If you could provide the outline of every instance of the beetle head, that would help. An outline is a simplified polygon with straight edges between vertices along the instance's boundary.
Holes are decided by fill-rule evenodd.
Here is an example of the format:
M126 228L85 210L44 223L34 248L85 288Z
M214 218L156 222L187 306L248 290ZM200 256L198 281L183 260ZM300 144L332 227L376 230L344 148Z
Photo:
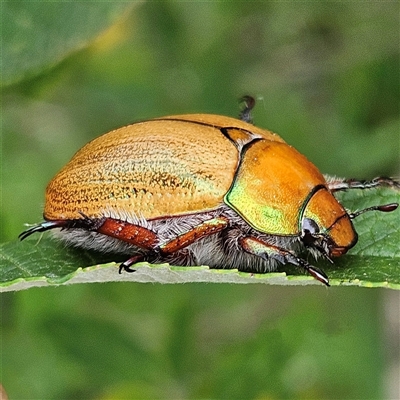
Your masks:
M351 221L366 211L379 211L388 212L393 211L398 207L398 203L369 207L354 213L348 213L327 188L321 185L315 188L305 202L303 214L300 220L301 226L301 239L306 247L313 248L328 258L333 257L337 257L343 255L357 243L358 236Z
M339 256L345 253L356 244L358 238L349 215L343 207L327 189L322 185L317 185L305 201L302 215L300 219L301 226L299 227L301 232L301 239L306 246L315 249L329 258Z

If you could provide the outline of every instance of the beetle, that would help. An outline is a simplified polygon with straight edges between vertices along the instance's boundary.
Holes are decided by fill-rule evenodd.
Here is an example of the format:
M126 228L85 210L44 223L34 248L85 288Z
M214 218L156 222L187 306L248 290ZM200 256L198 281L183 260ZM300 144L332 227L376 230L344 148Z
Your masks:
M322 270L308 263L300 254L307 253L329 259L343 255L357 243L357 236L352 220L362 213L373 210L391 212L398 208L398 203L373 206L354 213L348 212L333 195L339 190L364 189L385 186L400 187L400 183L393 179L380 177L369 181L326 179L312 163L275 133L252 125L251 111L256 101L251 96L245 96L240 119L217 115L205 114L176 115L142 121L112 131L93 140L80 149L47 186L43 222L19 234L21 241L33 233L61 227L57 235L69 244L83 248L126 255L128 259L120 265L119 271L133 272L132 265L143 260L153 263L167 262L174 265L208 265L212 268L236 268L241 271L265 273L276 270L278 264L293 264L305 270L319 281L329 286L329 279Z

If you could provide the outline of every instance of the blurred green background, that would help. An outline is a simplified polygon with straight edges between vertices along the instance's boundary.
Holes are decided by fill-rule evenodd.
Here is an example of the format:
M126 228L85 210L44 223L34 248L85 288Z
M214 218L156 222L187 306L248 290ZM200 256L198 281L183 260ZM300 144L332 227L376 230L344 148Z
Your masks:
M399 2L176 2L137 3L63 3L27 2L3 3L2 134L2 174L1 241L14 240L26 224L40 221L45 185L84 143L106 131L142 119L177 113L205 112L237 116L239 96L250 93L259 99L254 113L255 124L275 131L312 160L326 174L365 178L399 174ZM2 294L2 382L11 399L160 399L235 398L264 399L384 399L399 395L390 378L398 361L398 294L390 291L352 288L240 286L195 284L176 286L120 283L82 285Z

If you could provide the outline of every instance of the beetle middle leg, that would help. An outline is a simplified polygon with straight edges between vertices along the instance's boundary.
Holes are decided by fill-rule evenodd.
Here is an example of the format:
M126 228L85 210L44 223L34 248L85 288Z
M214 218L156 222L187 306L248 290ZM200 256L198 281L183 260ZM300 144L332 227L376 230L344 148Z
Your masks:
M197 241L208 236L215 234L226 228L228 225L228 220L222 216L204 221L183 234L179 235L160 245L158 245L158 239L157 234L145 228L130 224L130 230L136 232L135 238L140 238L141 236L145 237L149 235L148 232L151 232L149 240L146 243L146 249L148 249L150 254L153 253L156 255L166 256L171 255ZM123 262L120 266L119 272L121 273L123 269L128 272L135 272L130 267L137 262L142 261L145 257L145 255L136 255ZM112 220L107 222L108 225L115 225L112 229L113 232L118 231L117 226L123 224L122 221ZM133 243L132 239L130 242L143 248L143 241L140 243L135 239ZM99 228L98 232L107 234L110 235L111 230L107 227L107 233L103 229L103 232ZM127 242L127 238L120 235L118 238ZM114 233L112 237L117 237ZM123 230L127 229L125 225Z
M327 286L329 286L329 279L323 271L311 265L304 260L289 251L267 243L253 236L247 236L240 239L239 243L244 250L249 253L260 257L266 260L273 258L284 264L289 263L302 267L304 269L317 280L323 283Z
M178 236L159 246L159 250L162 255L169 255L174 253L203 238L219 232L226 228L228 225L228 219L224 217L217 217L212 219L204 221L190 230Z

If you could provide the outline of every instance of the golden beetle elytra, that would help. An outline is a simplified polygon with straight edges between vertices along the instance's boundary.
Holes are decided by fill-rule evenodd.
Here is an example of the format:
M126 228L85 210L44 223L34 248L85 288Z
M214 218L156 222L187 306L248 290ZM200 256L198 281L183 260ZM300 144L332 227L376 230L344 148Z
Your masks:
M153 263L168 262L174 265L208 265L212 268L236 268L241 271L266 272L276 270L277 263L298 265L320 281L329 286L329 279L323 271L311 265L298 255L304 250L329 259L344 254L357 243L357 235L351 220L367 210L393 211L398 207L397 203L375 206L349 214L333 195L337 190L364 189L385 185L400 187L399 183L389 178L379 178L369 181L326 179L313 164L276 134L252 125L250 112L254 105L254 99L247 95L240 120L224 116L204 114L178 115L139 122L107 133L84 146L47 186L44 214L45 221L20 234L21 240L34 233L61 227L59 236L69 244L88 249L124 254L131 258L120 265L120 270L133 271L130 267L137 262L145 260Z

